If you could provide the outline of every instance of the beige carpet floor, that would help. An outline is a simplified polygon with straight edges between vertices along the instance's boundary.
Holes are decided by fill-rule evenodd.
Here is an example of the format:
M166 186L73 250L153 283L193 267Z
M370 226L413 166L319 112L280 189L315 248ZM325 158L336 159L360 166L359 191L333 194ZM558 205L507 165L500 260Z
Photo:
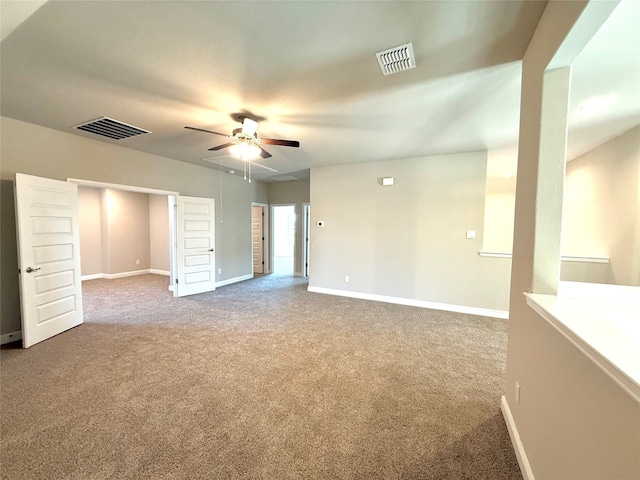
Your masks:
M309 293L305 280L271 275L220 288L214 292L175 300L167 289L167 277L146 275L115 280L92 280L83 283L85 324L28 349L3 346L0 361L1 477L8 479L415 479L522 479L500 410L506 349L506 321L502 320Z

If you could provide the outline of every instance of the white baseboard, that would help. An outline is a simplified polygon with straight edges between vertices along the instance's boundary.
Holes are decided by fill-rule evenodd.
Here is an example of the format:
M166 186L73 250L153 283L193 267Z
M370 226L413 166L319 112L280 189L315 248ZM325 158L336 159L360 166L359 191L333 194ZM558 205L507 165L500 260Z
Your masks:
M249 274L220 281L215 284L216 288L227 285L239 282L250 279L252 279L254 275L253 274Z
M87 275L83 275L81 278L82 281L88 280L99 279L113 279L134 276L151 273L152 274L164 275L169 276L171 272L167 271L154 269L144 269L135 271L123 272L111 274L103 273Z
M5 345L3 344L9 343L23 339L22 338L22 332L20 331L17 331L9 333L0 335L0 345Z
M121 278L151 273L149 269L145 269L143 270L131 271L127 272L123 272L111 274L104 274L104 278L108 279L112 279Z
M535 480L530 464L522 443L516 426L508 404L504 395L501 400L501 408L504 419L508 429L509 434L524 480Z
M104 278L104 274L100 273L96 274L82 275L81 277L81 281L92 280L96 279L100 279Z
M159 275L170 276L170 271L155 269L149 269L149 273Z
M508 319L508 311L481 308L426 301L397 297L342 290L310 286L306 289L311 292L341 296L403 305L447 311L499 318L504 319Z

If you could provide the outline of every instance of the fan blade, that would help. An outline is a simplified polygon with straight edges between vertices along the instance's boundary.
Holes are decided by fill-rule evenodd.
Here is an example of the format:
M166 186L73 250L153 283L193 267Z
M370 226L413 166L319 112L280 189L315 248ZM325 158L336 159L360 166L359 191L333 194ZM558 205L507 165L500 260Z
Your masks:
M186 126L183 128L187 129L209 133L227 137L232 138L230 135L213 131L195 127L187 126Z
M239 142L229 142L225 144L220 145L207 149L210 151L217 151L235 144Z
M259 138L260 142L266 144L283 146L298 147L301 145L298 141L286 140L275 139L265 138Z
M261 147L260 146L261 151L260 156L265 159L268 158L272 157L272 155Z

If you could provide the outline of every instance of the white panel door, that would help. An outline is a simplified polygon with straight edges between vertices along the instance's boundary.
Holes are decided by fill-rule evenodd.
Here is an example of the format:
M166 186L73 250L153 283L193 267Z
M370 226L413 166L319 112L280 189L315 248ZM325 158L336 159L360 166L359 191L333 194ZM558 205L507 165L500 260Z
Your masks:
M21 303L23 348L26 348L78 325L83 322L77 201L77 184L20 174L16 174L15 184L19 273Z
M264 251L263 247L264 239L264 233L263 229L264 221L264 207L260 206L252 206L252 245L253 267L253 273L264 274Z
M177 230L176 278L175 295L179 297L215 290L215 257L214 244L215 238L214 199L178 196L176 197L177 213L176 218Z

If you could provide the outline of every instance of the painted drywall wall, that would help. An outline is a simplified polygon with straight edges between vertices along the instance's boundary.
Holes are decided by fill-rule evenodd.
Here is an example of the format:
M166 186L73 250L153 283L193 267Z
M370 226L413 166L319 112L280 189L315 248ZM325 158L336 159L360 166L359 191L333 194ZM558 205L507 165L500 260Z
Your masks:
M485 211L482 249L489 252L512 253L516 179L517 159L517 151L513 149L487 151L487 166Z
M100 244L101 246L101 273L108 273L110 268L110 255L111 255L109 247L109 225L108 194L106 189L100 189L100 224L101 226L100 230L101 240Z
M145 153L67 133L42 127L5 117L0 117L0 128L2 132L0 176L1 180L12 180L16 172L62 180L76 178L123 185L130 185L178 192L183 195L216 198L216 265L223 272L215 278L218 282L252 274L251 245L251 202L268 203L267 184L257 181L249 183L237 176L225 174L213 169ZM15 332L20 319L17 279L17 260L10 244L15 244L15 223L6 222L3 217L0 238L4 255L11 256L0 267L3 282L1 295L2 315L0 322L0 334ZM2 182L2 199L13 195L12 182Z
M149 207L149 195L141 193L110 189L106 189L108 233L107 240L109 244L108 270L103 273L113 274L143 270L148 270L150 266L150 252Z
M638 285L640 281L640 243L636 232L640 227L640 219L638 179L640 175L640 125L567 163L564 196L562 254L567 256L608 257L612 260L610 264L570 261L562 261L560 280L583 282L628 285ZM495 252L512 252L512 247L515 200L515 178L487 177L483 250Z
M562 251L564 255L602 256L611 258L606 269L607 277L599 279L600 283L640 286L640 252L637 248L636 228L640 220L638 207L640 160L640 125L574 159L567 164L564 202ZM576 275L568 277L563 264L563 279L577 281L589 281Z
M544 71L557 51L564 52L563 43L589 3L578 1L573 2L551 1L547 6L524 57L523 68L518 166L508 348L505 384L505 398L530 464L532 474L537 480L554 479L621 479L640 477L640 438L638 427L640 419L640 406L591 361L527 305L523 293L534 291L534 259L535 243L544 239L537 239L536 220L541 213L536 211L538 182L547 180L539 177L543 84ZM521 385L520 402L516 401L515 382ZM593 7L606 7L605 2L591 2Z
M502 259L480 257L484 211L486 164L486 152L471 153L317 168L311 170L310 286L460 306L498 310L508 310L509 264ZM395 177L395 186L381 186L381 177ZM476 239L465 239L467 229L476 232ZM317 227L317 221L324 221L324 227Z
M0 180L0 233L2 241L0 243L0 334L7 334L21 330L20 306L16 233L15 202L14 183L10 180Z
M304 241L303 236L303 205L310 202L310 180L296 180L298 181L275 182L269 183L268 190L269 203L273 205L284 204L291 204L295 205L296 222L294 264L294 272L296 276L300 276L304 273L303 262L303 245Z
M80 187L78 189L78 222L80 242L81 266L81 275L83 276L103 273L102 266L102 238L101 215L100 190L92 188Z
M170 257L169 250L170 246L169 225L169 209L167 196L159 195L149 195L149 221L150 243L150 268L157 271L166 272L170 272Z

